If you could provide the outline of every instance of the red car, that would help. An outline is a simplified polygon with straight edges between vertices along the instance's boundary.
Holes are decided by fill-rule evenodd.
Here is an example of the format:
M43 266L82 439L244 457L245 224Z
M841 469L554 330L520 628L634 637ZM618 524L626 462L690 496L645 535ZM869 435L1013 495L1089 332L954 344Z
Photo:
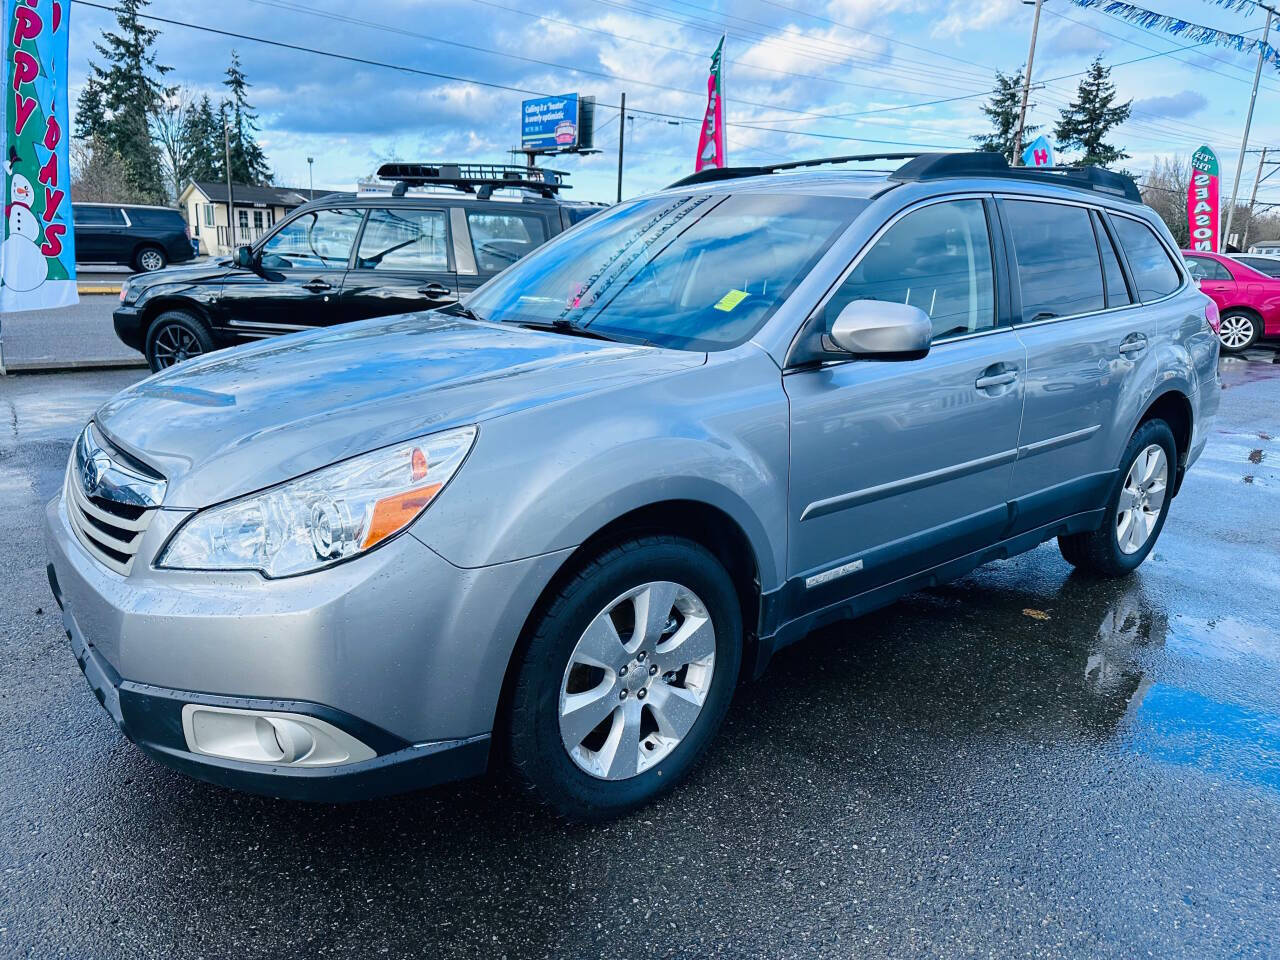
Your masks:
M1262 337L1280 337L1280 279L1268 276L1225 255L1194 251L1183 251L1183 256L1200 289L1216 303L1221 315L1219 336L1224 352L1238 353L1253 345Z

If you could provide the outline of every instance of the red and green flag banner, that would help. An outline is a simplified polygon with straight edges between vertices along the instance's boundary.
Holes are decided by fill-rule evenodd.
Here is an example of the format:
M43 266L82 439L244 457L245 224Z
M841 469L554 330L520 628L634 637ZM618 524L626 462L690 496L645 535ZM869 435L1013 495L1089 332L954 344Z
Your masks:
M712 57L707 83L708 99L700 134L694 172L709 168L722 168L727 166L727 155L725 143L723 95L723 65L722 57L725 38L722 36Z
M1215 153L1209 146L1204 145L1193 154L1191 175L1187 198L1187 210L1191 249L1219 253L1219 163Z
M3 68L0 72L0 129L3 133L5 223L0 251L0 312L59 307L77 302L68 144L70 135L68 104L69 0L2 0Z

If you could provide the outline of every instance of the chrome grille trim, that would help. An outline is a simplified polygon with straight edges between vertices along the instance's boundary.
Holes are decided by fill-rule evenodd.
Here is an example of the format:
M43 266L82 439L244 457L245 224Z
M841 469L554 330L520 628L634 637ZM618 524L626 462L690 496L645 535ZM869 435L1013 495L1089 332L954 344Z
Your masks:
M122 576L128 576L144 535L156 508L161 504L166 484L163 478L141 472L130 458L126 459L102 441L90 422L75 443L65 476L63 499L69 523L77 539L87 552L108 569ZM102 503L120 505L120 512L103 508L95 499Z

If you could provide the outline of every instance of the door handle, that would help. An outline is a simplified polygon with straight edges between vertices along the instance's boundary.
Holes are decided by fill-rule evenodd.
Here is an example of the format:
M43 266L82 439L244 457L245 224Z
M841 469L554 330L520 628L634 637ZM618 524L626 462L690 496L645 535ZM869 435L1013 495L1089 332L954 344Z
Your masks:
M429 299L436 300L453 296L452 292L448 287L436 282L431 282L417 288L418 293Z
M1126 355L1138 353L1142 351L1146 348L1146 340L1145 336L1139 335L1136 335L1123 341L1119 346L1119 351L1122 355Z
M333 289L332 285L321 279L316 279L302 285L303 289L313 292L321 292Z
M987 389L1007 385L1014 382L1017 378L1016 371L1005 371L1005 372L983 376L978 378L975 382L975 386L979 389Z

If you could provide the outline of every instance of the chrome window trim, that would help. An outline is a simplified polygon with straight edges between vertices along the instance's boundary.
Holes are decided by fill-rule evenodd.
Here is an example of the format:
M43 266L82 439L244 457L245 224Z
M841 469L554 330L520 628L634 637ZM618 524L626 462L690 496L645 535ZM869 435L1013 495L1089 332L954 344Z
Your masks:
M817 303L807 314L795 333L787 349L783 364L784 373L796 368L792 361L792 356L800 340L814 319L827 305L844 282L886 232L905 216L922 208L939 203L970 199L984 200L992 198L993 194L988 191L967 191L960 193L942 195L926 198L902 208L882 224L858 251L848 265L842 270ZM949 337L937 342L937 346L1011 329L1010 325L1001 327L998 323L990 329ZM819 364L819 368L855 361L859 358L851 357L844 359L830 359ZM996 253L993 249L992 253L993 279L993 293L995 300L999 299L999 288L995 281ZM998 304L993 304L996 309L996 315L998 320ZM993 239L989 225L989 240Z

